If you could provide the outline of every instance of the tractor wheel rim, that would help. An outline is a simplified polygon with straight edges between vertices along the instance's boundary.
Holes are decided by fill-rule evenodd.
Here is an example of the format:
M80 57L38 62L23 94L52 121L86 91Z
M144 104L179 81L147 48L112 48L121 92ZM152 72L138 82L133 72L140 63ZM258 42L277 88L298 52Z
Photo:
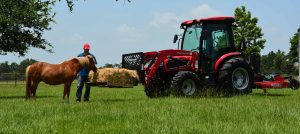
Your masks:
M249 84L249 75L247 70L241 67L239 67L235 69L232 74L232 83L234 87L235 88L241 91L247 88Z
M182 90L183 94L188 95L186 96L190 96L194 94L196 90L196 85L194 81L190 79L186 79L182 84Z

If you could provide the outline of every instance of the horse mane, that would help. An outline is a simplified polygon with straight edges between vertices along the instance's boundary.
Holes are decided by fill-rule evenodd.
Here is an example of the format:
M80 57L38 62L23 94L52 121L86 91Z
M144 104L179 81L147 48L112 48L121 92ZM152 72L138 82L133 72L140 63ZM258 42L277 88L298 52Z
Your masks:
M88 57L76 57L78 58L74 58L71 60L75 60L83 67L88 66L89 65L89 61Z

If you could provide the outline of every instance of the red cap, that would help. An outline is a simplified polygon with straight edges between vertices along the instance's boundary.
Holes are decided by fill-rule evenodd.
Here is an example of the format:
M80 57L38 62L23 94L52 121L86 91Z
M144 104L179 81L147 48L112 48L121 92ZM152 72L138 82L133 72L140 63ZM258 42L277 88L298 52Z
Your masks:
M83 47L83 49L90 49L90 45L87 43L85 43Z

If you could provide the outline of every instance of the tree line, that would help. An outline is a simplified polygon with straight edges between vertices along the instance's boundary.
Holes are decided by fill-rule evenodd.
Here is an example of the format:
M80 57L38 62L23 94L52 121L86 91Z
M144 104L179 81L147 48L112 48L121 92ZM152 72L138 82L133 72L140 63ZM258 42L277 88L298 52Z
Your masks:
M296 66L295 65L296 62L292 62L294 61L290 59L289 54L284 54L286 53L280 50L275 51L277 52L272 51L265 55L262 55L261 58L261 63L260 65L261 73L266 74L289 74L298 75L298 70Z
M26 59L22 61L19 64L15 62L13 62L9 64L9 63L10 62L6 61L2 63L0 63L0 73L21 73L19 74L25 73L25 71L28 65L29 65L33 63L38 62L36 60L32 59Z
M7 61L6 61L2 63L0 63L0 74L11 73L16 73L21 74L25 73L25 71L27 67L28 66L38 61L34 59L26 59L22 61L19 64L15 62L10 63ZM120 64L114 63L116 64L107 63L103 65L98 68L121 68L121 62Z
M279 50L277 50L277 52L270 51L267 55L262 55L261 58L261 72L265 74L272 73L283 73L288 74L299 75L298 72L298 65L299 67L298 60L298 33L295 33L291 39L290 37L290 42L291 46L289 51L287 54L283 51Z

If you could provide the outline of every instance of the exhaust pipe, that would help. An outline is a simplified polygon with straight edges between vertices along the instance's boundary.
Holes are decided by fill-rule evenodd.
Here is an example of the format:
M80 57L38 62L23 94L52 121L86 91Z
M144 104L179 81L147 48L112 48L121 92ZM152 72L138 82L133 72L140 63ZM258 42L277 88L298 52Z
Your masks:
M298 77L298 81L300 81L300 27L298 30L298 70L299 72Z

